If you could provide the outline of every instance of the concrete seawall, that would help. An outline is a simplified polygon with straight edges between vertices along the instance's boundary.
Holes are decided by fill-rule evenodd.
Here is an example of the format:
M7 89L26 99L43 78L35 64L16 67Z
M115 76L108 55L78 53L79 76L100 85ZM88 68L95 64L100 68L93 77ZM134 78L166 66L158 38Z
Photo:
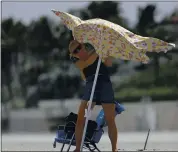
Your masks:
M116 117L116 122L118 127L121 132L134 131L145 131L149 128L159 131L166 130L178 130L178 100L176 101L162 102L158 102L147 105L145 105L138 103L133 103L129 104L129 103L124 104L126 111L122 114ZM78 99L75 99L66 101L63 106L60 101L41 102L40 108L36 109L27 109L15 111L10 111L10 131L12 132L21 131L40 132L48 131L49 124L48 117L57 116L67 116L71 112L77 112L80 103ZM95 120L98 113L101 108L100 106L96 106L92 112L92 116L91 119Z

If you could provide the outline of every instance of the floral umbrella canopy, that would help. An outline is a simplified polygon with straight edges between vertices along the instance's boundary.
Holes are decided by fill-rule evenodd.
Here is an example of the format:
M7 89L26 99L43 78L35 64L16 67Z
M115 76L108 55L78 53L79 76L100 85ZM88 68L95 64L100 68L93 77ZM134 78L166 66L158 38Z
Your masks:
M150 57L146 56L146 52L165 52L165 53L175 47L175 44L169 43L166 42L156 38L148 37L143 37L139 35L137 35L122 27L118 25L108 21L99 18L86 20L84 21L79 18L68 13L52 10L56 15L60 17L65 25L71 30L72 30L73 36L75 39L81 43L88 43L92 44L95 48L99 56L103 59L109 56L111 57L118 58L125 60L130 60L137 61L145 63L148 63Z

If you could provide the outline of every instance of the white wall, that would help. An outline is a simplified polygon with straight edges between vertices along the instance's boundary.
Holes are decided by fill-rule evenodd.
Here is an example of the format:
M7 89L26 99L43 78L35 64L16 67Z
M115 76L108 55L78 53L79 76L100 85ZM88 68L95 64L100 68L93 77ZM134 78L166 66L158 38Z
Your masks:
M119 131L123 132L128 131L143 131L148 129L149 128L160 131L165 130L178 130L178 99L177 101L161 102L152 103L151 105L143 105L140 103L124 104L126 111L124 112L120 115L116 117L116 121ZM52 101L46 103L42 102L39 109L12 111L10 113L10 129L12 132L19 131L47 131L49 125L47 120L47 116L56 115L66 116L71 112L77 112L80 103L78 99L74 99L72 100L66 101L62 107L61 102L57 101L54 102ZM97 106L92 112L92 116L91 119L95 119L101 107ZM65 105L66 109L64 107ZM48 113L45 112L48 111Z

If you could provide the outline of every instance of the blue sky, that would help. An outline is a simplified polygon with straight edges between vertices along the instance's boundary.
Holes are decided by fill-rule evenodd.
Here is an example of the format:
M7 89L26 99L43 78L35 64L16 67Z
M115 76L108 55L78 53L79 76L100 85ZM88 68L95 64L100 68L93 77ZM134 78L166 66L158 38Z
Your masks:
M2 5L2 18L6 18L10 16L14 17L15 19L19 19L24 21L25 23L29 23L32 19L36 19L40 16L42 15L46 15L57 20L56 16L49 10L53 9L56 9L62 11L67 11L72 8L73 9L82 8L88 5L89 2L85 1L85 2L80 1L76 2L72 1L54 2L29 2L31 1L25 2L17 2L13 1L15 2L3 2ZM147 2L143 1L141 2L121 2L121 7L123 11L123 16L127 18L130 22L129 21L130 25L134 25L136 23L137 15L137 8L140 6L145 6L148 4L157 4L158 10L158 16L156 16L156 19L159 20L165 15L169 14L176 8L178 8L178 2L158 2L160 1L152 2Z

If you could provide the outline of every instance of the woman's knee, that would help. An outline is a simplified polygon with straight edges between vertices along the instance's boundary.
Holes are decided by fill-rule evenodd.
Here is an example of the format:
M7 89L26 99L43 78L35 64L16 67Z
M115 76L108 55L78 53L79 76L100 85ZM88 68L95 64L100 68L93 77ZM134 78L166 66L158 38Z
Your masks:
M115 123L115 104L102 104L102 106L103 108L106 121L106 122L111 123Z
M79 108L78 114L83 113L86 111L84 110L88 108L88 101L81 101ZM92 101L91 110L93 110L96 104L97 103L93 102Z
M77 125L83 126L85 122L85 120L84 116L80 115L79 114L77 121Z
M109 127L111 124L111 126L115 125L115 119L111 118L107 118L109 119L106 119L106 122Z
M83 101L80 103L80 105L78 111L78 120L82 118L82 115L84 118L85 110L86 106L87 108L87 102Z
M81 124L85 119L85 116L84 118L85 113L85 109L89 108L88 107L88 101L81 101L81 103L79 107L78 113L78 117L77 122L78 120ZM95 105L94 101L91 106L91 111L94 107Z

